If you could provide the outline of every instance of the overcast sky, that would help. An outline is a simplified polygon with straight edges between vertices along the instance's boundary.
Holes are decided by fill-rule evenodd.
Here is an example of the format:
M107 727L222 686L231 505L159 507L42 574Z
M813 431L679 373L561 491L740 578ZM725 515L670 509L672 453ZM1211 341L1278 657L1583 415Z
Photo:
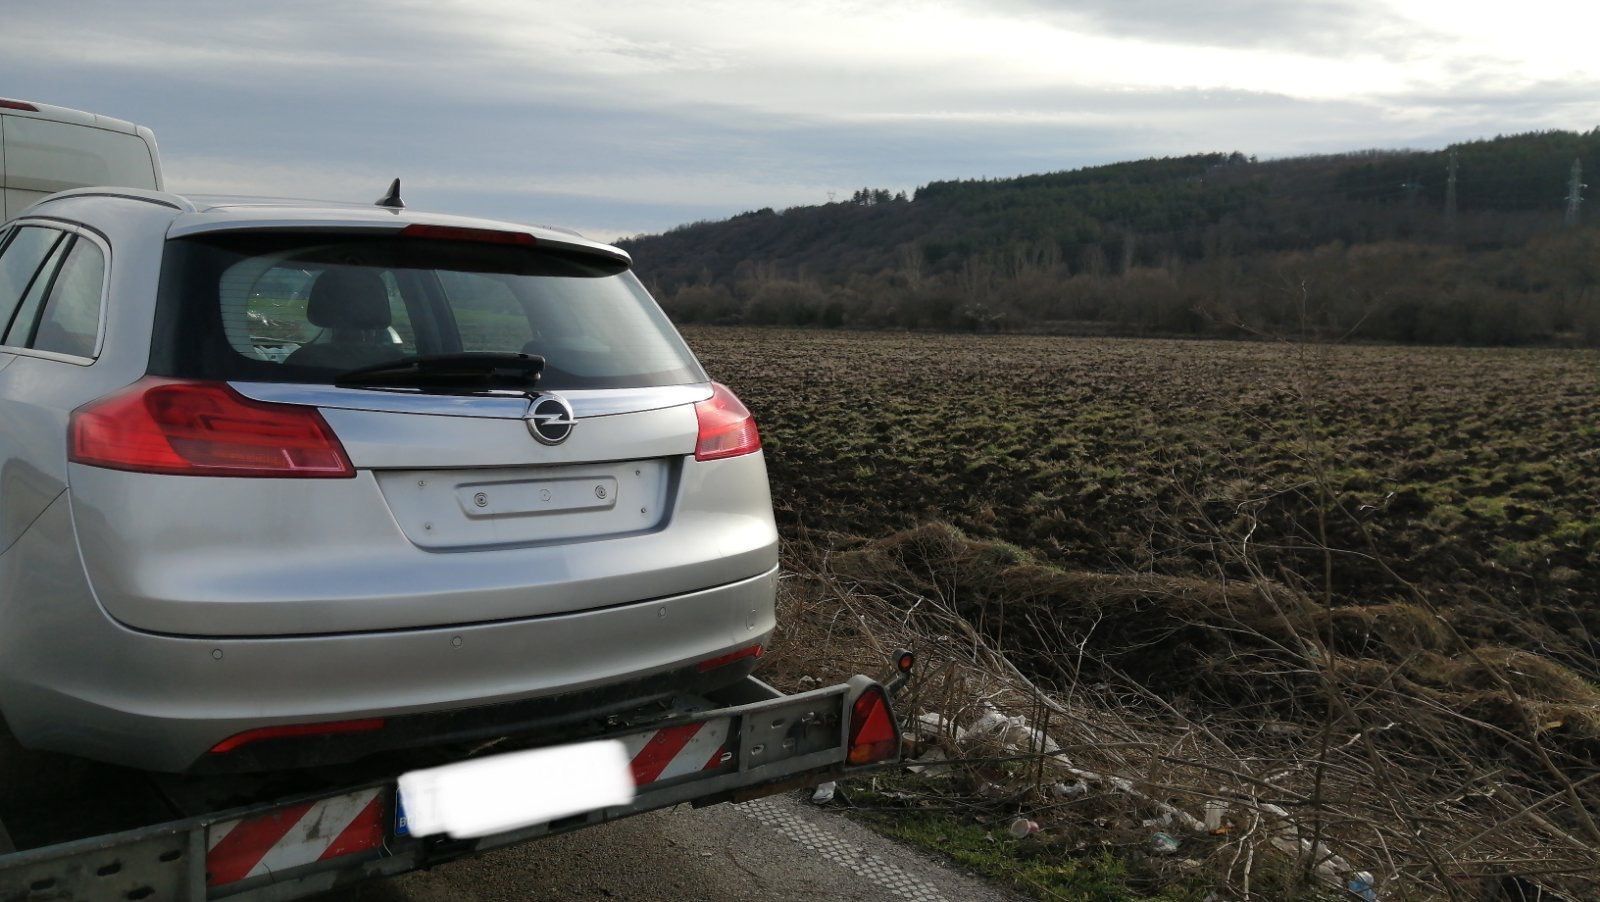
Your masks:
M583 3L530 0L114 0L0 1L0 95L92 110L154 127L172 189L371 200L398 174L413 207L567 225L604 239L762 207L817 203L864 186L910 189L929 180L1022 174L1142 157L1219 149L1272 156L1384 146L1436 147L1460 139L1545 128L1590 129L1600 124L1600 4L1589 0L1208 0L953 0L942 2L765 0Z

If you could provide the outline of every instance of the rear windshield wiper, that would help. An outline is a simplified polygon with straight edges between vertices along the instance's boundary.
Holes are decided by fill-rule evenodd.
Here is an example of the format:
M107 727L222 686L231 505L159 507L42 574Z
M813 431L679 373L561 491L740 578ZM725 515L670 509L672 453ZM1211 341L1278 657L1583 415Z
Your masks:
M500 390L531 391L536 387L545 364L543 356L514 353L477 352L455 354L418 356L354 369L335 377L335 384L342 387L406 388L454 392Z

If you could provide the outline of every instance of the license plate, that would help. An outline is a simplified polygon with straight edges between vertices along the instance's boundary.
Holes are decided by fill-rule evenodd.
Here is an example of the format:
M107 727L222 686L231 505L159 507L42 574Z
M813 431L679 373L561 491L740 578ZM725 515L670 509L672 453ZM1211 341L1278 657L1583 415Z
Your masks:
M410 837L410 831L403 801L403 794L397 785L395 792L395 800L394 837Z
M398 781L396 821L397 835L423 836L445 834L454 839L476 839L592 811L632 803L635 791L623 745L614 739L506 753L402 774Z
M610 742L621 746L633 787L644 788L654 783L694 774L720 770L732 762L727 744L732 722L730 718L714 718L709 720L676 725L630 735ZM500 786L527 786L549 778L554 785L546 788L546 795L568 790L574 772L570 764L541 760L540 753L557 754L580 746L563 746L504 755L432 769L436 772L482 764L500 759L516 759L515 766L498 778ZM405 786L411 785L414 792L418 782L404 777L396 788L393 835L398 838L411 837L413 833L405 802ZM483 801L503 805L513 803L505 792L493 792L494 780L467 781L487 788ZM565 812L572 814L626 802L609 801L613 796L597 793L590 806ZM563 815L526 820L522 818L507 818L520 826L543 822ZM605 788L608 792L615 789L608 784Z

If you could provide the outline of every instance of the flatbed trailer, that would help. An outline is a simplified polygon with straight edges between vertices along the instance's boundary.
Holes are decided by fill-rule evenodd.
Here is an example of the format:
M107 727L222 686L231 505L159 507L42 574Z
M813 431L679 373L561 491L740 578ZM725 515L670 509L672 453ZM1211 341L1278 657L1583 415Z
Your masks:
M474 839L410 835L398 782L404 772L442 763L439 749L420 749L409 755L390 755L322 771L203 777L149 774L112 768L110 776L68 767L64 774L0 772L5 780L68 781L57 789L65 801L51 803L49 787L32 785L30 811L0 810L0 844L16 838L21 849L0 854L0 902L43 902L47 900L287 900L296 899L678 804L705 805L757 798L866 771L883 764L882 748L873 760L851 744L877 698L894 734L892 758L899 756L899 737L889 700L910 670L912 657L903 651L895 661L899 673L885 685L863 675L827 688L786 696L754 677L709 696L676 698L669 710L606 718L607 728L586 739L619 739L628 752L637 789L634 801ZM139 826L76 837L74 825L105 823L104 808L129 798L144 799L132 805ZM541 746L537 738L505 738L445 757L444 764Z

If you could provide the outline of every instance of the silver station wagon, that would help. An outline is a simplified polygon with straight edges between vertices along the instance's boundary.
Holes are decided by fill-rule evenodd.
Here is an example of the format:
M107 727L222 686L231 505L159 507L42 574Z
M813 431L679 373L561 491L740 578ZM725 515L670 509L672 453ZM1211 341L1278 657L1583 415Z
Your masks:
M187 197L147 190L97 188L54 194L0 229L0 712L20 744L152 770L260 769L348 759L380 750L538 730L544 736L677 695L737 683L750 672L773 628L778 544L757 425L735 395L707 375L634 275L625 252L556 230L366 206Z

